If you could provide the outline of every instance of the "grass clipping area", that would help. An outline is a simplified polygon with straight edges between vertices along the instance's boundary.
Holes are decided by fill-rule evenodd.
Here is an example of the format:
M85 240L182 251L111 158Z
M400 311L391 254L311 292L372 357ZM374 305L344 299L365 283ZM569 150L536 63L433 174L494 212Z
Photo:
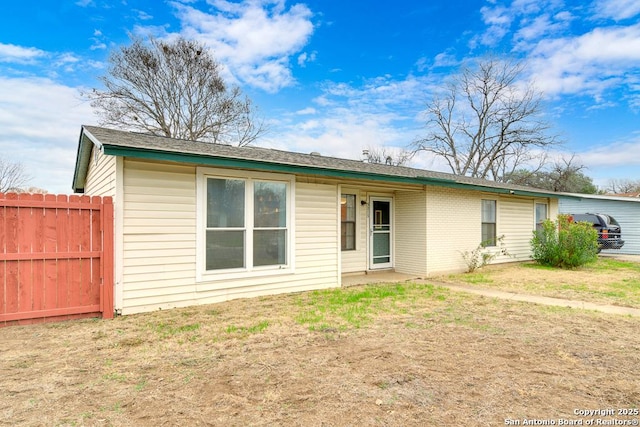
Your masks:
M402 283L364 286L234 301L220 304L121 317L110 321L93 320L0 329L0 426L157 426L161 425L218 426L498 426L513 421L554 420L620 419L631 420L638 416L577 416L575 410L640 408L640 319L472 296L425 284Z

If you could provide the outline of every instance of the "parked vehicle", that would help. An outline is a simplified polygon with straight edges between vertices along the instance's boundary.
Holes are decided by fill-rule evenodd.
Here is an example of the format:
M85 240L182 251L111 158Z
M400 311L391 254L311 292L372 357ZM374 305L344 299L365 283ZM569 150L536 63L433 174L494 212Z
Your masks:
M599 213L587 213L583 214L569 214L573 218L573 222L587 222L593 224L593 226L598 232L598 242L600 249L619 249L623 247L625 242L621 238L621 228L618 222L610 215Z

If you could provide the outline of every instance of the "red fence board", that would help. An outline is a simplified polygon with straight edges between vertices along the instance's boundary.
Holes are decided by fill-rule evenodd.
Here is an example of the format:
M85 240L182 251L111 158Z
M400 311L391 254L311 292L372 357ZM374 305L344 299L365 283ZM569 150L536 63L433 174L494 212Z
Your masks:
M84 317L94 317L113 318L113 206L111 197L101 197L54 195L0 194L0 326L18 323L27 323Z

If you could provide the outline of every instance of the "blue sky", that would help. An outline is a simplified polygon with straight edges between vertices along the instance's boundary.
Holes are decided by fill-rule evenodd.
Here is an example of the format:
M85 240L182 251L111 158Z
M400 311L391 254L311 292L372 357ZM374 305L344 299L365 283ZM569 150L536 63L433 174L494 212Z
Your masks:
M545 118L565 143L554 155L575 155L578 162L588 167L584 172L602 187L611 179L640 179L640 3L636 0L469 0L462 2L447 0L389 2L320 0L303 1L253 0L244 1L200 0L81 0L75 1L27 0L5 3L0 20L0 158L22 163L32 178L30 184L54 192L69 193L81 124L98 124L90 106L79 97L80 90L99 86L98 76L104 74L109 50L129 42L129 34L163 37L179 34L205 42L224 66L227 81L238 85L257 105L270 130L258 143L262 146L360 159L363 147L384 147L388 150L401 149L424 134L424 108L431 95L462 62L494 51L527 61L526 75L544 94ZM421 154L412 160L412 166L448 171L441 161Z

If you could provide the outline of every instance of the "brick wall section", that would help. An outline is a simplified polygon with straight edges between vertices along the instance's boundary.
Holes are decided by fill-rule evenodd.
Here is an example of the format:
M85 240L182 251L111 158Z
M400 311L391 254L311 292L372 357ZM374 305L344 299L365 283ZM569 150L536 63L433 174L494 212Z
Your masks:
M466 265L462 257L461 252L474 249L481 242L481 201L482 197L479 193L454 189L434 187L428 187L427 192L427 255L428 259L427 269L430 276L448 272L461 271L466 270Z
M395 200L395 222L396 226L395 233L395 270L400 273L413 274L420 276L426 276L427 272L427 246L426 242L427 238L426 231L427 224L426 211L426 193L422 192L397 192Z

